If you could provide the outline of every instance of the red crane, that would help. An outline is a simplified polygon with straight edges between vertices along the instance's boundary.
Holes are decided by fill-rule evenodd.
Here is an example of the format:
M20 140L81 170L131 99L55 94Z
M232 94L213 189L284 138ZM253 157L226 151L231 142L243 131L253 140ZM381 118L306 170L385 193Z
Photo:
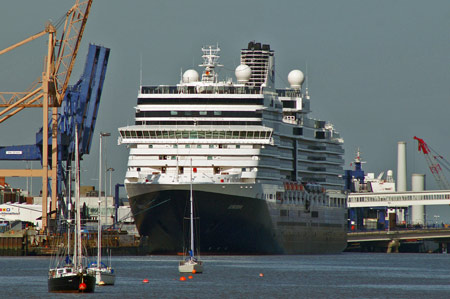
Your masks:
M415 136L414 139L418 141L418 151L422 151L428 164L429 168L435 179L440 189L446 190L450 189L450 185L442 170L442 168L439 162L440 161L442 162L444 167L448 170L450 169L445 165L450 165L450 163L446 160L439 154L435 151L430 148L424 140Z

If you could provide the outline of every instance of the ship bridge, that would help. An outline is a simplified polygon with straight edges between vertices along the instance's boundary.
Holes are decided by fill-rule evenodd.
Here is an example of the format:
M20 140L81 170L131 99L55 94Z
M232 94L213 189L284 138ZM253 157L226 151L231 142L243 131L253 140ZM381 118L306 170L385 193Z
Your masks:
M118 141L119 145L128 143L135 144L152 142L153 143L171 143L178 144L183 143L187 144L198 143L235 143L268 144L273 144L272 128L257 126L243 126L223 127L201 126L171 126L131 126L119 128L120 136Z

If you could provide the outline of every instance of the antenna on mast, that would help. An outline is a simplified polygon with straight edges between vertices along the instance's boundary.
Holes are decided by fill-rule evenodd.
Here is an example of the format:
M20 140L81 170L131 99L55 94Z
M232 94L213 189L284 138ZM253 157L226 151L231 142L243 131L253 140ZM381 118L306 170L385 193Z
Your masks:
M142 51L140 54L140 86L142 86Z
M219 65L218 61L220 57L219 55L220 49L219 47L211 46L206 46L201 48L203 53L202 57L203 59L203 63L198 66L206 67L202 75L202 82L209 83L213 83L217 81L217 77L215 73L215 67L224 66L220 64Z
M309 99L310 98L309 95L309 79L308 68L308 64L306 61L306 69L305 74L306 72L305 81L305 98Z

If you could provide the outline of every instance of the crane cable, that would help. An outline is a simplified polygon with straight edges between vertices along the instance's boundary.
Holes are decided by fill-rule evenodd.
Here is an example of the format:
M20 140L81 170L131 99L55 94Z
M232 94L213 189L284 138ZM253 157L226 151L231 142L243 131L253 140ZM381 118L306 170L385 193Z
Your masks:
M428 145L428 148L436 155L433 155L433 157L435 160L443 162L442 166L448 171L450 172L450 162L447 160L436 151Z

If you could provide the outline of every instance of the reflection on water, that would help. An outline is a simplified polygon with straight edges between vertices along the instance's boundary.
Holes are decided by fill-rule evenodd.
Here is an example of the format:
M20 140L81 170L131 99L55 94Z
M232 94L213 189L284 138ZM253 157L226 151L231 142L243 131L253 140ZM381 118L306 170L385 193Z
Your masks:
M180 275L177 270L179 256L112 257L112 262L117 274L116 286L96 287L95 298L280 298L450 298L450 255L440 254L414 254L344 253L336 255L257 256L201 256L205 263L205 272L185 281L179 281ZM47 274L49 259L42 257L0 257L0 285L2 289L2 298L60 298L62 294L48 294L47 289ZM148 279L150 283L143 283L143 279Z

